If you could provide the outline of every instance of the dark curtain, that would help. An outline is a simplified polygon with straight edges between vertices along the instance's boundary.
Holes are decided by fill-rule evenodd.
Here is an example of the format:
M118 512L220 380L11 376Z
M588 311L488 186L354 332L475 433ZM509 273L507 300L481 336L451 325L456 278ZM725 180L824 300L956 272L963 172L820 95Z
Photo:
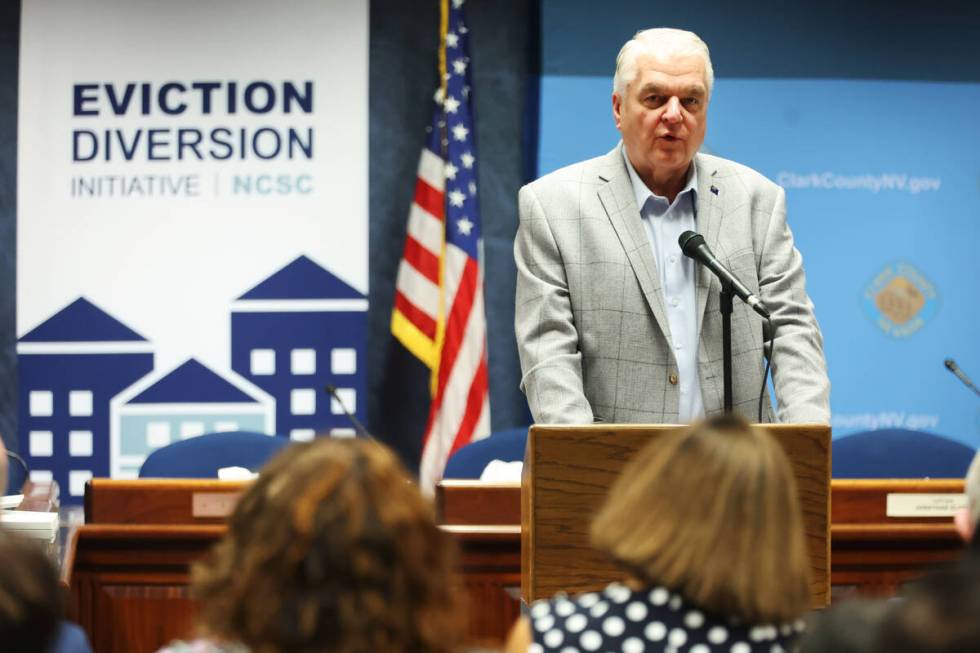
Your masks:
M368 403L368 426L376 436L392 445L411 469L417 468L428 403L427 371L391 337L389 327L397 269L403 247L409 206L412 199L418 158L433 109L432 97L437 86L438 0L415 2L373 0L371 4L370 62L370 224ZM517 223L516 195L525 178L525 153L537 150L525 133L529 128L526 113L537 115L537 2L526 0L472 0L466 4L470 35L481 213L485 252L487 316L492 429L497 430L528 424L531 420L518 385L520 377L513 326L515 277L512 246Z
M0 434L10 449L17 451L17 436L16 295L16 195L18 79L20 1L0 3Z

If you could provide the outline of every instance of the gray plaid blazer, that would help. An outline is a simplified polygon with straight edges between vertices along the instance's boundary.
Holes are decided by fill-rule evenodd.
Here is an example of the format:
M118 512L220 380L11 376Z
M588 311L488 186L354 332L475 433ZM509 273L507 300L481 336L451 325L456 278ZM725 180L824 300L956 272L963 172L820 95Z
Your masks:
M518 270L515 323L522 373L521 385L537 423L677 423L680 387L657 267L619 146L607 154L559 170L523 187L519 194L520 223L515 242L515 257ZM762 416L769 421L830 423L829 384L819 328L806 290L802 260L785 219L785 193L779 186L745 166L710 155L697 154L697 229L716 256L763 300L772 313L776 331L772 370L778 409L776 415L767 396ZM720 283L711 272L698 265L696 287L699 340L698 364L703 402L708 416L723 410L722 331L719 304ZM754 421L764 372L763 320L737 298L732 316L733 398L735 411Z

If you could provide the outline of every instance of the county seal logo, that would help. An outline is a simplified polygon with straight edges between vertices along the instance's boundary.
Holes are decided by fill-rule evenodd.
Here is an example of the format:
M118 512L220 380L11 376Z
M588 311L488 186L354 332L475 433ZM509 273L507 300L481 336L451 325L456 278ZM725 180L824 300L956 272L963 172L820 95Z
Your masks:
M938 310L939 299L934 285L912 265L906 262L899 262L885 267L871 282L864 291L863 302L865 311L871 320L886 334L896 338L905 338L917 332Z

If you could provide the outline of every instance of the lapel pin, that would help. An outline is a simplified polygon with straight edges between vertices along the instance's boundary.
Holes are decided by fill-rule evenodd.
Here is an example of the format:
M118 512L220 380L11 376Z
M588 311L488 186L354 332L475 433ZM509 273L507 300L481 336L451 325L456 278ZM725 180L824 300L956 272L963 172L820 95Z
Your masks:
M714 194L717 195L719 194L719 190L713 185L710 187L710 191Z

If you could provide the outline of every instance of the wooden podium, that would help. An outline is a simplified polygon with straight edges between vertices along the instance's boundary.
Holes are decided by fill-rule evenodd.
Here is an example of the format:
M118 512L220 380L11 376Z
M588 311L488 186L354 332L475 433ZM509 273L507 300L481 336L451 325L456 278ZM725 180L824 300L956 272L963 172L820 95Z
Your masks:
M610 486L628 460L653 438L683 427L668 425L597 425L582 426L532 426L529 433L521 490L521 593L526 602L549 597L560 591L571 593L595 590L623 576L604 555L590 548L588 533L590 521L602 502ZM830 427L823 425L763 425L783 447L794 469L802 510L812 577L812 606L821 608L829 603Z

